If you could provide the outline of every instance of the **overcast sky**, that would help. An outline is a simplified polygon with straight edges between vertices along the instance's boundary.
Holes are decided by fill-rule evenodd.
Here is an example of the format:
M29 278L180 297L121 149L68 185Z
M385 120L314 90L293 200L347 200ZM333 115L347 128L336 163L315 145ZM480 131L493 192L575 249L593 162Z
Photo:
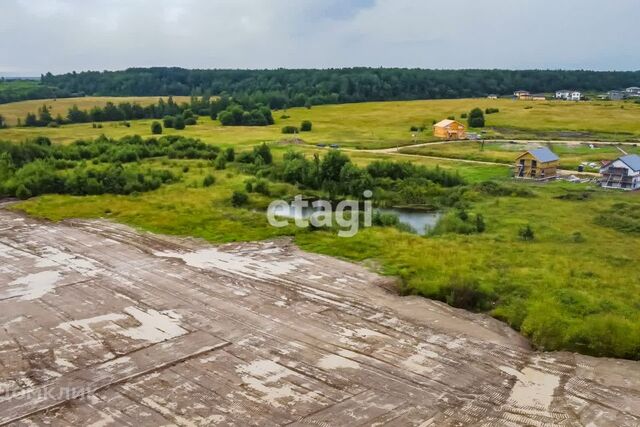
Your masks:
M351 66L447 68L546 68L616 70L640 70L640 0L173 0L3 0L0 4L0 74L34 76L49 71L55 73L86 70L122 69L134 66L178 66L190 68L322 68Z

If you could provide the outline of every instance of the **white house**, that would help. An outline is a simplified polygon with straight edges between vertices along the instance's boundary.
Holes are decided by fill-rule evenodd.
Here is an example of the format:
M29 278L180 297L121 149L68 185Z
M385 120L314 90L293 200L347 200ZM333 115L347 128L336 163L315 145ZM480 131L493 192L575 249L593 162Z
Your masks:
M566 90L559 90L558 92L557 90L555 95L556 99L561 99L575 101L580 101L582 98L582 94L580 91Z
M640 156L633 154L623 156L603 166L599 171L602 175L601 186L605 188L615 188L629 190L635 190L640 189Z
M640 97L640 87L628 87L630 88L626 88L625 93L626 91L627 96L634 97Z

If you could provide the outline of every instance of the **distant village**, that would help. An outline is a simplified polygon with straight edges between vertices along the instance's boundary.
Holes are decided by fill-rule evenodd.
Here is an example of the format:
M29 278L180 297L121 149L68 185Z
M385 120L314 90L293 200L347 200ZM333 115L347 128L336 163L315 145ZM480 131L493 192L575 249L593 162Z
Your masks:
M570 101L579 101L587 99L582 91L574 90L558 90L555 92L555 96L550 97L546 94L542 93L531 93L526 90L516 90L510 98L519 100L542 101L546 100L550 98L554 99ZM603 100L622 100L636 98L640 98L640 87L635 87L635 86L620 90L611 90L604 94L597 95L597 98ZM491 94L486 97L492 99L497 99L501 96L495 94Z
M633 154L628 154L618 147L623 155L612 161L601 161L599 165L595 163L588 165L592 168L599 169L599 177L597 181L602 188L628 190L640 190L640 156ZM514 179L538 181L547 181L556 179L560 177L560 157L547 147L523 150L514 160ZM433 129L434 136L446 140L457 141L470 139L475 141L477 135L468 133L464 124L455 120L447 119L434 124ZM585 166L581 164L576 172L580 174L585 172ZM568 180L579 182L580 178L570 174ZM596 148L592 143L591 148Z

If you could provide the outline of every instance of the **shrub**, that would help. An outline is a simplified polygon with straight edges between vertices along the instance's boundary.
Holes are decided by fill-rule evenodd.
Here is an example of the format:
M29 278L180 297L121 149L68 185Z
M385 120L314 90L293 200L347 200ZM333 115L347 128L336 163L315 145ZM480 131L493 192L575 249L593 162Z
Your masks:
M440 288L440 298L453 307L462 308L467 310L482 311L490 309L496 298L492 293L482 288L478 282L474 279L457 276L454 276L450 279L448 284Z
M297 127L291 125L287 125L282 128L282 133L285 134L295 134L299 132L299 131Z
M234 191L231 198L231 205L235 207L239 207L244 205L248 202L249 198L247 194L245 192L239 191Z
M284 119L283 120L291 118L290 117L290 116L286 114L284 114L280 116L280 119Z
M534 197L535 193L528 187L515 185L509 185L492 181L485 181L476 185L475 189L480 192L488 195L497 196L506 196L529 197Z
M197 121L195 117L187 117L189 118L185 118L184 122L186 126L196 125L197 123Z
M486 108L485 110L485 114L492 114L500 112L498 108Z
M151 130L152 134L157 135L162 134L162 127L161 123L157 121L153 121L151 125Z
M257 193L262 194L269 197L270 193L269 186L267 181L263 179L261 179L256 181L255 185L253 187L253 191Z
M477 128L481 128L485 126L485 122L484 115L483 111L479 108L475 108L469 113L468 122L469 127Z
M229 162L233 162L235 159L235 151L233 147L228 147L224 152L224 156L227 161Z
M163 119L163 124L164 128L173 128L174 126L175 117L173 116L165 116Z
M173 122L173 127L177 130L181 130L185 129L186 126L184 118L180 115L176 116Z
M203 187L208 187L212 186L215 182L215 177L210 174L206 176L205 177L203 181Z
M31 191L27 188L26 188L24 184L20 184L16 190L15 194L17 198L22 199L20 200L25 200L31 197L32 197L32 195Z
M312 122L308 120L304 120L301 124L300 129L301 132L308 132L312 130Z
M257 157L261 157L264 163L268 165L272 163L273 159L272 154L269 147L266 143L262 143L261 145L254 147L253 152L254 162L254 164Z
M221 155L220 155L216 158L215 163L215 169L218 170L224 170L226 167L226 160L225 156Z
M411 126L410 129L411 132L417 132L419 130L417 126Z
M468 114L466 113L462 113L461 116L462 119L464 119L468 118Z
M519 230L519 234L520 238L524 241L530 241L534 240L535 236L534 232L530 225L525 226L527 227L522 228Z

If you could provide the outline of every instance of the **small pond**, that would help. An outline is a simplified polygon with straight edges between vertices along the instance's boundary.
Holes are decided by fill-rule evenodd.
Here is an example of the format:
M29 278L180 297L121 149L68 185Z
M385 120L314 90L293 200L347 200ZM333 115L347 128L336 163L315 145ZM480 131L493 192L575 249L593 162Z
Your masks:
M374 212L379 212L385 214L391 214L397 216L400 223L410 226L417 234L424 235L437 224L442 215L442 212L405 208L374 208ZM287 218L297 218L296 217L307 219L315 212L321 209L310 207L302 208L298 213L292 205L287 206L281 205L276 208L275 215Z

